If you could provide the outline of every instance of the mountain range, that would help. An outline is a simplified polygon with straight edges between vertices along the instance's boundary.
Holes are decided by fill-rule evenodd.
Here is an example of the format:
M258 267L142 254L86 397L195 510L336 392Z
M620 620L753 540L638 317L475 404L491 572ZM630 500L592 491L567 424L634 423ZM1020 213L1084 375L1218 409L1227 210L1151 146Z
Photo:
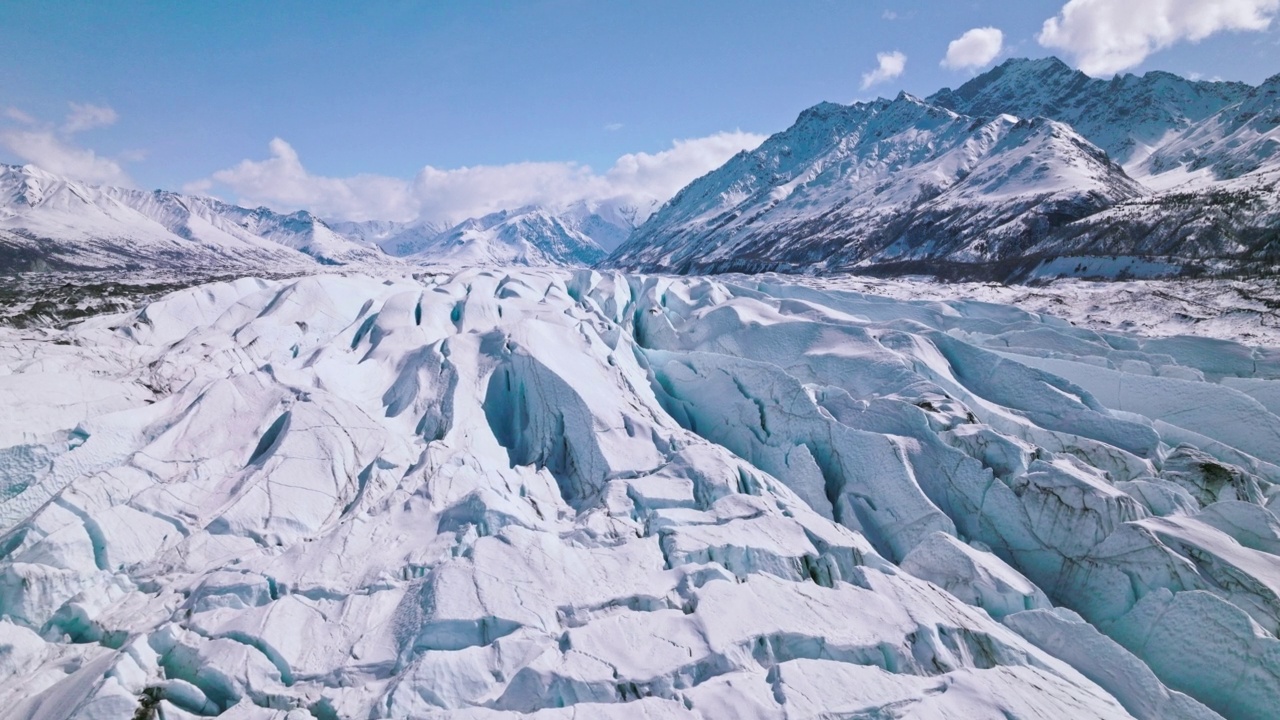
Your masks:
M1247 269L1271 266L1277 260L1275 193L1280 145L1280 75L1254 87L1238 83L1195 81L1160 72L1096 80L1054 59L1008 61L956 89L944 89L924 100L904 93L893 99L842 105L824 103L802 112L794 125L690 184L649 219L609 261L619 267L680 272L849 270L887 274L909 272L1008 276L1048 265L1067 272L1093 264L1095 272L1172 272L1186 267Z
M414 264L459 263L549 265L591 264L602 259L629 235L635 225L624 214L579 203L556 212L536 206L500 211L452 225L382 221L362 222L325 221L308 212L280 213L264 207L249 209L210 198L158 190L151 192L81 183L31 166L0 165L0 270L97 270L163 268L188 270L291 269L311 266L409 262Z
M1049 58L1009 60L960 86L920 98L907 94L848 105L823 103L801 112L795 124L689 184L657 211L582 203L556 208L533 206L507 209L455 223L324 220L304 211L285 215L265 208L247 209L206 197L89 186L27 166L0 166L0 266L16 269L99 269L129 267L270 267L360 263L590 265L678 273L775 270L814 273L841 271L1014 279L1050 275L1108 276L1271 271L1280 263L1280 214L1274 203L1280 172L1280 75L1255 87L1241 83L1191 80L1160 71L1098 80Z

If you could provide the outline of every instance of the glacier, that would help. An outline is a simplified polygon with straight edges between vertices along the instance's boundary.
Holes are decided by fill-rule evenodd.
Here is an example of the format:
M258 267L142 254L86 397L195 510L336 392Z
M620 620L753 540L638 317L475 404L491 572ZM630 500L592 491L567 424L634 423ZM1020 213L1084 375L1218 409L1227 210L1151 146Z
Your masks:
M174 291L132 309L57 328L0 328L0 701L11 716L34 718L762 718L1271 718L1280 703L1280 349L1230 339L1073 323L998 294L927 298L909 283L767 276L671 277L573 269L441 269L234 279Z

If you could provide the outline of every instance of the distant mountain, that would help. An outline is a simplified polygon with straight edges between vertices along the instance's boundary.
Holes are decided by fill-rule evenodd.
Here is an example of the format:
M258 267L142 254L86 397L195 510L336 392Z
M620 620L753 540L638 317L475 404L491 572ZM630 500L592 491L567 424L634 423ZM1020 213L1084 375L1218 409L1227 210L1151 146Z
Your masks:
M174 233L187 240L208 240L220 242L228 235L247 240L259 238L302 252L323 264L344 264L381 259L383 253L363 246L336 232L320 219L305 211L283 214L261 207L250 209L237 206L206 197L188 196L161 190L146 192L116 188L103 188L104 192L161 224Z
M410 223L387 221L325 221L305 211L284 214L264 208L244 208L211 198L157 190L151 192L78 183L31 166L0 165L0 271L43 269L90 270L158 268L178 270L276 270L359 263L590 265L602 259L629 236L641 210L607 204L578 203L555 211L534 206L498 212L445 227L424 220Z
M420 251L433 239L448 229L447 225L425 221L411 222L376 221L359 222L347 221L328 221L327 224L337 232L348 238L393 256L406 256Z
M569 225L590 238L610 253L627 240L637 227L650 217L659 207L659 203L645 204L640 206L614 201L597 202L584 200L572 204L555 213Z
M906 95L848 106L824 103L802 112L794 125L687 186L640 227L605 264L653 271L702 272L774 270L816 272L853 269L886 274L926 272L947 276L1025 277L1035 272L1168 273L1191 269L1267 268L1280 260L1280 214L1275 209L1280 143L1280 78L1255 89L1244 84L1193 82L1163 72L1096 81L1053 59L1011 60L954 90L943 90L925 100ZM1106 255L1109 262L1084 261Z
M264 208L246 209L215 200L162 191L148 192L78 183L31 166L0 165L0 266L8 270L38 269L191 268L257 267L276 269L379 260L383 254L342 237L309 213L279 214Z
M328 223L334 230L353 240L414 262L431 263L449 262L504 263L531 265L591 264L622 244L635 228L636 208L580 201L558 210L532 206L498 212L447 226L425 221L406 223L378 221L356 222L332 221Z
M420 263L444 263L474 265L591 265L603 259L607 254L604 248L585 232L580 218L565 217L535 205L515 210L497 212L478 218L468 219L430 240L406 259Z

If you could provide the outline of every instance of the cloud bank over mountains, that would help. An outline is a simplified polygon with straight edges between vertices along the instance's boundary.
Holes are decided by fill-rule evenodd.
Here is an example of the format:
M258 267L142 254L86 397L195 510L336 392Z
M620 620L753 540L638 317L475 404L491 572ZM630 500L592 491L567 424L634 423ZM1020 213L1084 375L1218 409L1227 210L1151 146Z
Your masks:
M269 143L270 158L262 160L247 159L186 186L183 191L194 193L228 192L245 203L265 205L283 211L307 209L319 215L344 220L377 220L453 222L527 204L561 208L578 202L612 203L645 209L665 201L691 181L715 169L739 151L753 149L766 139L763 135L734 130L697 138L673 141L672 146L657 153L627 153L603 173L576 162L525 162L444 169L427 166L410 179L368 174L345 177L327 177L310 173L293 147L281 137Z
M31 163L51 172L91 183L128 187L134 187L133 181L123 168L120 160L104 156L77 143L75 136L82 132L115 124L119 115L109 106L70 102L68 114L60 125L42 122L18 108L10 107L4 110L6 124L0 124L0 145L25 163Z

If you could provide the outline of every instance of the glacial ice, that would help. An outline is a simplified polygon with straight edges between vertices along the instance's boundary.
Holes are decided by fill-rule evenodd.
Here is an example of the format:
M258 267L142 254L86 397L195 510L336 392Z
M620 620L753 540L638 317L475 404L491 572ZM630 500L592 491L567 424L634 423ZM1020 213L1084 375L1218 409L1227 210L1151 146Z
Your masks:
M181 290L128 313L94 318L63 330L0 332L0 703L17 717L54 718L635 718L1010 717L1269 718L1280 705L1280 454L1274 352L1207 338L1155 339L1085 328L1009 306L969 301L908 301L763 277L675 278L566 270L467 270L385 278L356 275L222 282Z

